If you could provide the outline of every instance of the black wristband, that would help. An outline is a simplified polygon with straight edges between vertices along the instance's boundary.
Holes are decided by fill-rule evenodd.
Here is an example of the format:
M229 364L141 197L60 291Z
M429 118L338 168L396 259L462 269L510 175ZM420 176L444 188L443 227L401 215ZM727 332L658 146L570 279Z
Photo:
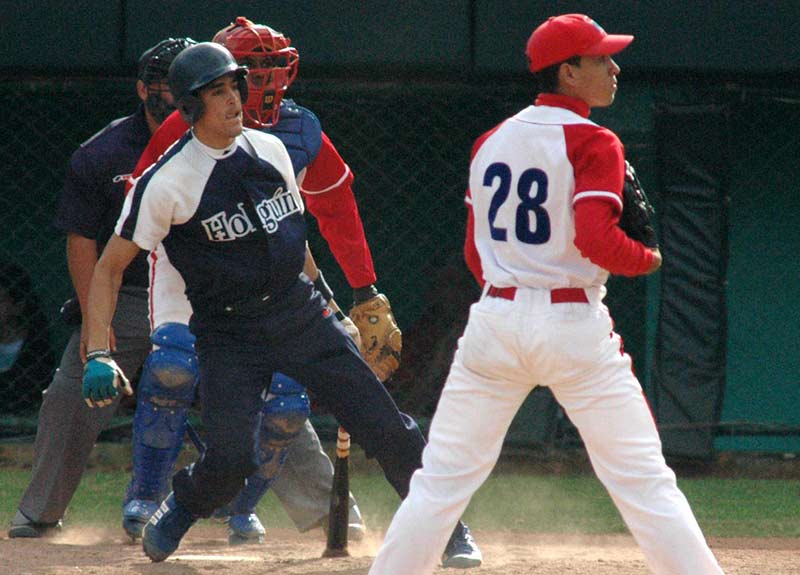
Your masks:
M331 301L334 295L331 289L325 280L321 270L318 269L318 276L313 282L315 289L317 289L326 301Z
M340 310L339 310L335 312L335 317L340 321L344 321L346 317L344 313Z
M101 358L110 358L111 356L110 350L106 349L102 349L98 350L94 350L90 352L87 352L86 356L86 360L88 361Z
M354 304L359 304L364 302L378 295L378 291L374 284L369 285L364 287L358 288L353 288L353 296Z

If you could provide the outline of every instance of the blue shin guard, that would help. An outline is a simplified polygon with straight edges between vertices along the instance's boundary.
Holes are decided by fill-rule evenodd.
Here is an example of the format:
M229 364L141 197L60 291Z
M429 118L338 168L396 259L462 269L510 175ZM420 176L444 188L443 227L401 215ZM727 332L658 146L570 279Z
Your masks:
M197 379L197 363L194 351L194 337L184 324L168 323L160 326L153 332L151 339L158 347L150 355L144 365L138 388L138 403L134 419L133 436L133 473L123 505L123 528L133 538L139 537L143 526L154 509L168 491L168 482L172 469L181 449L187 423L187 412L194 399Z
M282 374L275 372L267 398L262 409L259 439L259 469L247 479L247 484L227 508L229 532L229 542L233 544L251 541L260 538L263 542L263 528L254 513L257 505L276 478L286 458L290 444L300 431L310 412L310 404L304 387Z

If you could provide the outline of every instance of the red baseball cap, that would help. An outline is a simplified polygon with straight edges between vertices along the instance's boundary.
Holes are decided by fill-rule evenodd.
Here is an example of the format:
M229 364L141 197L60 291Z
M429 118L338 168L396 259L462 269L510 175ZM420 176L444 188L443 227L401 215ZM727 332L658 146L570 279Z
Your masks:
M582 14L567 14L552 17L536 28L529 38L526 47L526 54L529 60L529 68L533 73L576 56L591 56L612 55L621 51L631 43L634 38L632 35L618 35L608 34L591 18Z

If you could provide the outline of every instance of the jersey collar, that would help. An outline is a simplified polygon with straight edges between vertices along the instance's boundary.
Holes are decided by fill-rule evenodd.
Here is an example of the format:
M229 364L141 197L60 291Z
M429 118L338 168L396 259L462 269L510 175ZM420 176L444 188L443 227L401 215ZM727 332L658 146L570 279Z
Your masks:
M565 108L587 119L590 114L590 109L587 103L577 98L560 94L550 93L540 93L535 100L535 105L540 106L548 106Z
M200 149L208 156L216 160L224 159L232 155L232 153L237 147L239 138L237 137L232 144L223 149L212 148L199 140L194 133L193 128L192 130L193 140Z

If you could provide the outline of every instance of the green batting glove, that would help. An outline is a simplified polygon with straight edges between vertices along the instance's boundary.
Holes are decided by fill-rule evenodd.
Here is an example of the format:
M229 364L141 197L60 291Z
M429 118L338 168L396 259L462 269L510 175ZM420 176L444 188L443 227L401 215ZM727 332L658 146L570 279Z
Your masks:
M123 393L127 395L133 394L129 381L117 364L110 356L109 352L103 350L87 353L88 360L84 367L83 384L82 389L84 398L89 408L101 407L111 404L118 393L118 389L122 389Z

